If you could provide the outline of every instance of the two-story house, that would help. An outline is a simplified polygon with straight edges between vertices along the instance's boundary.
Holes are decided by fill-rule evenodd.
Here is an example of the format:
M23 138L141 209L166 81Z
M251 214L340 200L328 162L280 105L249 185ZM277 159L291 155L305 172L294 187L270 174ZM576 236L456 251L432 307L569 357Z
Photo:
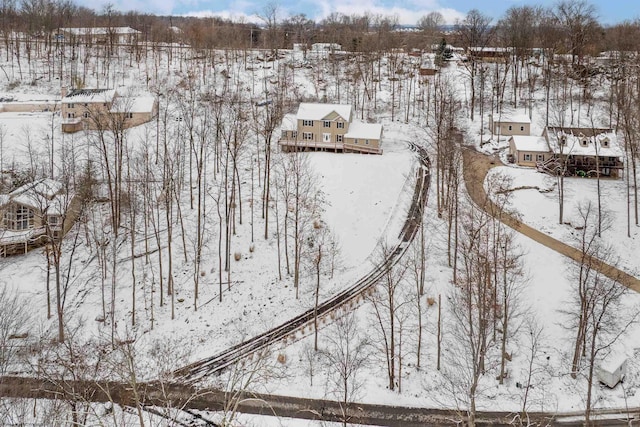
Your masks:
M68 91L63 86L61 102L62 132L71 133L86 129L90 130L103 129L109 129L114 124L118 127L129 128L152 120L157 114L157 102L152 95L132 96L122 96L114 89L75 89Z
M509 154L514 163L523 166L532 166L541 171L555 174L561 171L568 176L574 175L583 176L597 176L617 178L622 176L624 164L622 150L619 146L615 132L611 129L593 128L577 128L547 127L541 136L513 135L509 140Z
M353 152L382 154L381 144L382 132L382 125L366 123L353 119L353 109L351 105L339 104L301 103L296 114L288 114L284 116L281 128L281 138L279 142L283 151L312 150L343 152Z

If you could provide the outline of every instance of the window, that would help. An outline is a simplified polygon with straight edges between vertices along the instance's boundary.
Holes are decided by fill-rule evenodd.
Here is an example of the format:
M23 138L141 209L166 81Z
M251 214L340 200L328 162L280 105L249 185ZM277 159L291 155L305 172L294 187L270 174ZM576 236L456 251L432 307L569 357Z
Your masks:
M344 129L344 122L337 122L336 124L338 129Z
M303 120L303 126L313 126L313 120Z
M509 125L508 128L509 131L512 131L512 125Z
M544 161L544 154L537 154L536 157L536 161Z
M323 127L326 128L330 128L331 126L331 122L329 121L323 121Z
M524 154L523 156L523 160L526 161L531 161L532 159L532 155L530 154Z
M134 118L133 117L133 113L129 112L125 114L125 118L130 119Z
M84 103L84 107L88 107L88 103Z
M4 223L7 229L19 231L33 228L34 222L34 210L21 205L13 205L6 210L4 214Z
M75 118L75 113L67 113L67 118Z
M49 225L53 227L59 225L59 216L55 215L49 215L47 220Z
M584 137L581 141L581 145L584 147L586 147L588 144L588 140L585 138Z
M522 131L524 131L524 126L520 126L520 131L524 132Z
M89 112L84 112L83 115L84 118L89 118Z
M609 140L608 138L604 138L601 142L601 145L604 147L609 147Z
M74 104L73 103L69 103L68 106L68 108L74 108Z
M358 144L359 140L358 142L358 139L354 139L354 144Z
M109 105L105 102L104 104L103 102L103 106L106 107Z
M343 135L336 135L336 142L341 143L343 142Z
M369 141L367 138L365 141L366 146L367 145L369 145Z
M292 136L292 139L296 139L297 137L297 131L293 131L291 132Z
M303 132L303 140L308 141L313 140L313 133L307 132Z

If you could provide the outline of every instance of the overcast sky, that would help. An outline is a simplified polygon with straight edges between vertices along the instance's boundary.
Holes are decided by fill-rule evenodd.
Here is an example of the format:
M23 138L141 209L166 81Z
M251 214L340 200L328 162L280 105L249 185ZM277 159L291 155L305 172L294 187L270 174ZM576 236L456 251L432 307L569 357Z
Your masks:
M281 18L301 13L314 20L319 20L334 12L349 14L380 14L397 16L401 24L415 24L420 17L432 11L440 11L450 24L474 7L497 21L509 7L526 4L536 4L549 7L555 4L556 0L540 0L536 2L523 0L348 0L278 0L272 3L277 4ZM266 5L271 0L84 0L81 4L99 11L107 3L113 3L117 9L124 11L133 10L157 14L190 15L213 15L255 21L257 15L264 11ZM630 19L640 18L640 0L594 0L590 2L595 5L601 22L611 24Z

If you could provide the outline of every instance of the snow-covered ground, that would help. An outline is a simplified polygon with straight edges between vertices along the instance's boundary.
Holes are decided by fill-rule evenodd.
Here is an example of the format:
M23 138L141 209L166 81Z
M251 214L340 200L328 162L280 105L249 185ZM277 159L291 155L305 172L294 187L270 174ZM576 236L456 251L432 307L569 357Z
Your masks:
M313 306L313 278L307 271L302 275L300 300L296 300L291 275L278 279L275 228L271 222L269 239L263 239L264 223L256 211L254 249L250 251L251 243L248 192L244 186L244 220L233 238L233 249L240 254L240 261L232 261L230 290L224 290L222 303L218 299L217 224L211 219L208 242L200 269L201 283L198 312L193 309L193 259L182 255L182 243L176 239L174 251L176 290L175 319L171 320L170 304L158 307L158 279L166 270L160 271L156 252L136 259L137 327L130 326L132 284L128 245L123 245L118 255L115 303L118 335L135 338L140 357L152 358L153 346L162 340L174 346L176 366L205 357L278 324ZM414 160L406 142L426 140L421 117L412 117L410 124L391 121L387 106L390 98L389 81L384 80L378 93L379 111L370 114L385 125L382 156L324 153L307 154L326 202L322 218L339 240L341 267L332 280L324 275L320 298L325 298L352 283L371 268L376 259L378 242L397 238L411 195ZM519 234L515 239L523 250L526 281L523 298L532 316L543 328L542 348L536 359L529 409L549 411L578 410L584 406L584 379L573 380L569 375L568 360L572 337L560 312L570 297L572 285L565 258ZM371 363L361 372L364 383L360 395L363 402L434 407L455 407L456 398L448 389L448 377L435 369L435 331L437 308L425 305L425 340L421 369L416 368L414 356L407 356L408 364L403 371L403 393L388 390L384 364L371 348ZM5 167L25 168L32 162L40 174L47 175L51 145L59 160L61 147L70 145L90 153L84 134L61 135L59 116L49 113L0 113L0 129L2 133L2 162ZM99 320L102 307L98 260L82 229L81 244L74 255L71 286L67 304L67 320L70 325L82 325L82 340L88 340L108 334L108 325ZM513 191L512 205L523 217L524 222L567 243L572 243L573 226L557 224L557 195L552 178L525 168L499 167L491 172L512 175L515 187L538 187ZM45 257L41 249L28 254L0 260L0 284L17 290L32 307L33 323L27 328L34 337L42 331L55 335L55 318L46 320ZM259 385L270 392L306 397L335 398L327 384L329 369L319 367L311 387L306 350L312 342L310 337L274 351L286 355L287 377ZM495 366L483 380L478 409L519 410L524 390L516 385L524 382L528 366L527 333L522 333L508 346L514 360L509 364L510 376L502 387L495 380ZM447 308L452 272L446 261L446 223L435 214L435 198L432 190L426 216L428 252L426 297L443 298L443 335L448 334ZM623 180L601 182L606 209L612 213L613 226L602 238L615 247L625 270L635 275L640 267L640 239L637 226L626 238L626 188ZM596 407L640 406L640 349L640 332L637 327L624 340L631 357L624 389L620 386L612 390L596 386ZM230 72L257 99L263 99L263 84L274 77L275 64L246 67L239 62L230 62ZM337 97L326 64L318 63L314 69L297 69L290 89L301 97L319 96L316 73L322 73L330 97ZM566 183L565 221L575 224L576 207L582 200L595 198L595 180L567 178ZM42 82L40 87L23 86L0 93L24 100L56 97L57 83ZM369 303L355 310L365 335L376 340ZM148 133L155 131L155 123L131 130L128 137L133 149L149 142ZM147 79L143 67L125 68L121 77L129 84ZM92 207L88 229L108 215L104 204ZM185 208L184 214L187 234L193 233L196 213ZM473 140L478 130L478 120L461 123ZM173 64L173 75L162 76L166 85L184 77ZM463 88L461 72L453 66L446 70ZM243 415L246 424L261 425L265 420ZM630 308L640 303L639 295L631 294L626 302ZM321 329L321 346L326 346L330 326ZM228 69L221 58L213 74ZM134 252L143 253L146 246L138 240ZM281 425L314 425L309 423L285 421ZM166 239L161 240L161 249L166 256ZM211 200L209 218L215 218Z

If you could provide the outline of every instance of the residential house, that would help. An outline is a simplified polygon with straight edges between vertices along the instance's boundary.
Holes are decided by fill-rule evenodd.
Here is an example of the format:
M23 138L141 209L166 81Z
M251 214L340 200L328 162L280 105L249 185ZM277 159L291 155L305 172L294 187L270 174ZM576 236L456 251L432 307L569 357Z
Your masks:
M498 47L469 47L467 50L467 55L478 59L487 62L504 62L511 56L512 52L512 48Z
M618 143L616 133L610 128L577 128L547 127L543 134L554 157L560 164L566 166L566 175L594 176L598 174L605 177L617 178L622 176L624 167L622 150Z
M509 138L509 158L519 165L534 167L543 172L554 174L563 173L568 176L596 176L617 178L622 176L623 170L623 152L618 144L616 134L612 129L602 128L577 128L547 127L541 136L514 135Z
M44 244L51 238L55 239L60 238L76 217L68 212L77 212L75 205L79 201L72 195L64 193L62 184L56 181L44 178L22 186L8 193L0 196L0 256L18 253L25 253L30 249Z
M489 120L489 126L493 135L499 136L526 135L531 135L531 120L528 115L515 113L505 113L497 117L490 115Z
M509 138L509 158L510 162L523 166L536 167L537 162L544 162L553 157L545 138L541 136L518 135L514 135Z
M96 129L107 125L107 117L117 93L115 89L73 89L68 92L63 86L61 96L62 131L69 133L77 132L83 129Z
M133 44L137 42L140 36L141 32L130 27L80 27L76 28L60 28L58 31L58 36L69 42L74 43L79 42L91 44L105 44L109 43L116 44Z
M154 97L150 95L136 96L120 96L115 89L75 89L67 92L66 88L62 88L61 110L62 118L62 128L63 132L71 133L86 129L92 130L109 128L110 125L116 123L126 128L132 127L152 120L157 113L157 103Z
M353 109L351 105L337 104L307 103L301 103L296 114L287 114L283 119L281 128L282 134L279 142L283 151L312 150L382 154L381 144L382 132L382 125L365 123L353 119Z

